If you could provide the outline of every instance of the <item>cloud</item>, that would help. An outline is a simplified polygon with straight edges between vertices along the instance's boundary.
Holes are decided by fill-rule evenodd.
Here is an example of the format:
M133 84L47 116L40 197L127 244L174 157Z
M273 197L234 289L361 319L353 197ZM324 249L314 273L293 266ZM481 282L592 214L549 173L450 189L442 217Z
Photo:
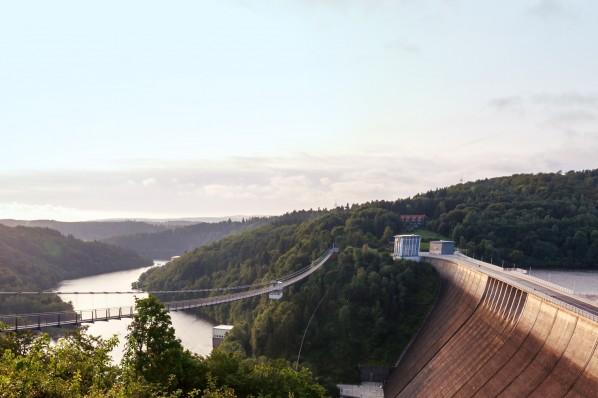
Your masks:
M148 186L155 185L157 182L158 181L154 178L146 178L142 180L142 185L144 186Z
M560 2L553 0L542 0L527 9L527 13L535 17L544 18L563 18L568 19L573 17L573 14L566 9Z
M513 115L517 117L525 117L535 122L537 127L543 129L545 133L551 131L556 131L570 135L589 134L598 133L598 93L581 93L574 91L556 93L539 93L493 98L487 104L503 115Z
M560 108L581 107L598 108L598 94L583 94L573 91L570 92L556 93L543 93L530 96L530 99L534 104Z
M120 170L59 172L47 171L13 174L0 173L0 218L49 218L67 220L102 218L143 218L245 215L274 215L298 209L331 208L336 204L359 203L375 200L394 200L458 183L462 176L465 181L524 172L544 172L574 169L586 169L595 163L595 155L598 151L598 134L580 132L557 140L536 136L533 142L518 141L516 145L507 140L499 140L474 148L458 143L456 147L412 153L401 148L389 147L388 143L373 144L362 153L297 154L287 157L241 157L213 160L143 162ZM530 96L522 96L527 107L534 107ZM478 141L494 138L492 134L479 136ZM65 195L65 189L77 195ZM148 185L153 193L148 195Z
M502 97L491 99L488 103L489 106L499 111L507 111L522 114L524 110L524 104L525 100L521 95L514 96Z
M421 53L421 48L418 46L403 38L398 39L391 42L386 45L387 50L394 51L405 52L410 53L417 54Z

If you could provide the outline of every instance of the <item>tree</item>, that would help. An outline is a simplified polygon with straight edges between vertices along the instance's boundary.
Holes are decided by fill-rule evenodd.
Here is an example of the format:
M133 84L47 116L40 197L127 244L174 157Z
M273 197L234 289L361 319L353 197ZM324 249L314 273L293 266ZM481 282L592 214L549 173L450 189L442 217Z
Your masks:
M175 335L175 331L171 324L170 316L165 306L154 295L144 299L135 299L137 312L128 328L128 333L125 349L124 364L150 384L157 384L173 388L177 387L178 382L183 376L182 366L186 353L180 340Z

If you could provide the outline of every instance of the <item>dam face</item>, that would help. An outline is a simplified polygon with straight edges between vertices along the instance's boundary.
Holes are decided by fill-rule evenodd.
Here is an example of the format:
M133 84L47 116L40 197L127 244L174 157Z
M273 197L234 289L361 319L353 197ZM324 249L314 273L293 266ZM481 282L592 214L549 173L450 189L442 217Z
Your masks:
M598 323L541 297L508 284L473 268L450 261L430 258L425 260L435 266L443 281L438 301L420 331L391 374L385 386L385 397L543 397L598 397Z

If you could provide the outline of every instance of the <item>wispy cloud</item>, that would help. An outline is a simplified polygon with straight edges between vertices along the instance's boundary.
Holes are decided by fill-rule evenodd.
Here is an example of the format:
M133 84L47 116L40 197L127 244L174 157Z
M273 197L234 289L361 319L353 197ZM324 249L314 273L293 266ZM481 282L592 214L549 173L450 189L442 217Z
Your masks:
M0 218L52 218L65 220L120 217L173 217L278 214L297 209L318 208L331 208L334 204L357 203L380 199L393 200L457 183L462 178L469 180L522 172L552 171L585 168L594 161L598 146L596 135L584 134L563 141L550 143L539 141L532 147L520 149L521 145L488 145L484 151L472 150L462 144L459 151L437 151L433 153L413 155L391 151L383 146L372 147L372 153L359 156L299 154L288 158L266 157L230 158L219 162L203 160L180 162L163 162L116 171L40 172L12 175L0 174L3 201L0 205ZM65 188L78 194L64 196ZM478 141L487 140L496 136L481 136ZM526 152L527 156L519 156L519 149Z
M542 18L562 18L569 19L574 17L574 15L558 1L554 0L542 0L527 9L527 13L532 16Z
M500 113L509 114L520 117L525 116L535 121L536 124L542 128L563 132L568 135L589 134L598 133L598 93L582 93L574 91L557 93L539 93L493 98L487 104Z
M524 113L524 105L525 101L523 97L519 95L514 96L500 97L491 99L488 103L489 106L499 111L503 111L514 112L520 114Z
M394 51L418 54L421 52L421 48L419 46L404 38L400 38L391 42L386 45L386 49L390 51Z

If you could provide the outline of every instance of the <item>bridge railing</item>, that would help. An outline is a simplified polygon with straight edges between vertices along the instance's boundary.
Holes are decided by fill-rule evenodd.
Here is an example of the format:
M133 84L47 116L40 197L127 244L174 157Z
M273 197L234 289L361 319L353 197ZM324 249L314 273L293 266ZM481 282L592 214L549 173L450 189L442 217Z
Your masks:
M0 321L4 326L0 331L32 329L40 329L45 327L54 326L78 325L82 323L92 323L98 321L105 321L113 319L129 318L136 314L135 306L123 306L88 310L9 315L0 315ZM203 291L224 290L228 289L249 288L247 291L203 298L169 302L164 303L169 311L175 311L234 301L269 293L274 290L279 289L283 286L287 286L309 275L322 265L335 253L340 250L334 243L326 252L307 266L281 278L274 283L270 282L262 282L252 285L213 289L200 289ZM40 292L3 292L7 294L40 294ZM184 291L173 291L170 293L178 293ZM169 293L165 291L152 293ZM130 294L139 292L126 292ZM124 292L114 292L119 294Z
M515 267L503 267L491 264L466 256L461 253L459 253L456 255L465 257L469 261L492 269L499 270L507 272L519 272L523 278L532 280L533 282L550 288L556 290L569 294L580 294L575 292L571 289L565 287L536 277L529 274L527 270Z
M78 324L80 320L80 316L78 312L74 311L61 311L57 312L10 315L4 315L0 316L0 321L4 326L4 330L36 329L41 329L42 327L53 326L60 326L68 324Z

